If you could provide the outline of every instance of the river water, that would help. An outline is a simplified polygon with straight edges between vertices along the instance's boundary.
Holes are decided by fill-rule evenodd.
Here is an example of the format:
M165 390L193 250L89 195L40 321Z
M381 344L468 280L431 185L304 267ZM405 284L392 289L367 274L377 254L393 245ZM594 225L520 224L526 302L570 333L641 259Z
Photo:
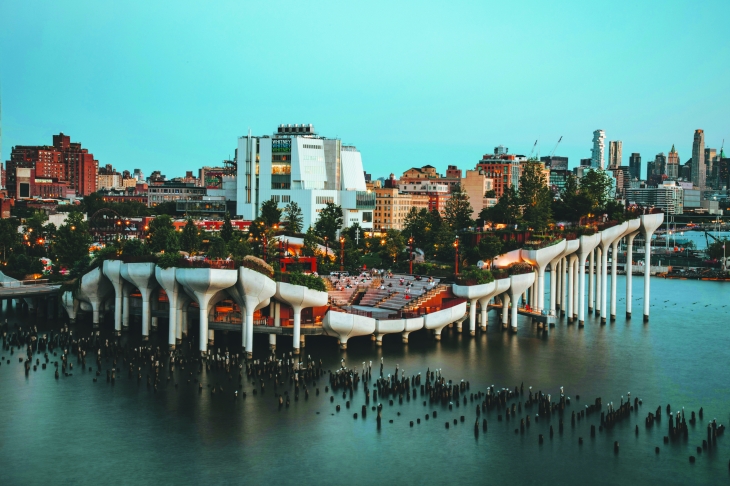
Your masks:
M373 361L373 373L383 356L386 373L393 373L397 364L409 375L440 368L447 379L470 381L470 392L483 391L490 385L513 388L524 382L526 400L528 385L557 397L561 385L572 401L566 412L564 433L558 434L558 415L535 422L522 434L514 434L519 421L497 421L497 410L487 412L489 431L474 435L476 401L451 410L441 404L424 406L422 397L383 407L383 426L377 430L374 411L353 420L364 401L362 387L353 395L353 408L348 410L340 393L331 404L325 377L316 384L321 393L278 410L272 386L254 397L249 380L241 388L217 373L195 370L191 379L221 384L225 391L214 396L178 376L155 392L123 372L113 386L103 376L93 383L93 373L75 368L73 376L54 379L52 367L25 375L17 356L3 349L0 370L0 484L21 485L52 481L62 484L209 484L273 483L282 484L391 484L468 484L505 480L517 484L726 484L729 478L730 436L720 436L714 449L697 454L709 420L730 423L730 338L730 283L652 279L651 321L642 323L643 278L634 278L634 319L626 321L623 297L618 303L618 321L601 326L598 318L588 318L584 329L561 322L547 333L521 318L517 334L501 331L496 312L490 312L490 328L474 337L446 328L441 343L422 332L411 334L409 345L401 344L399 336L386 336L380 349L367 338L351 339L347 352L341 352L331 337L310 338L303 352L335 371L344 357L347 366L360 368L363 361ZM598 425L601 417L595 414L571 427L569 414L601 397L604 406L626 399L628 392L644 401L637 413L590 438L590 424ZM666 405L689 412L704 407L704 420L690 427L689 439L663 444L667 426ZM651 429L644 426L646 415L662 405L662 421ZM216 334L217 346L239 342L241 334ZM267 356L266 336L256 335L256 359ZM12 309L1 314L11 322L30 322ZM280 337L278 355L291 350L289 339ZM164 344L167 331L164 325L152 339ZM248 392L247 398L232 399L235 388ZM89 333L90 323L76 325L76 333ZM619 295L624 296L625 277L618 278ZM425 414L437 410L438 418L425 421ZM41 329L53 328L54 323L42 321ZM620 442L620 453L612 451L615 440ZM549 438L549 424L555 427L555 437ZM689 455L697 456L696 464L689 464ZM454 427L453 418L467 417Z

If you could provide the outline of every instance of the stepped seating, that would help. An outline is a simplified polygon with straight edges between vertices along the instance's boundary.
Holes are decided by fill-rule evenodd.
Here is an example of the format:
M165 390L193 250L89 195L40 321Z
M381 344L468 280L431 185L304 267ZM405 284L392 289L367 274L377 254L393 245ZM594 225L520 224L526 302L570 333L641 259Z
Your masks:
M394 310L401 310L408 306L413 301L421 296L430 290L427 280L417 280L412 276L402 276L396 275L391 278L385 278L385 291L391 292L390 296L375 306L385 309ZM410 299L406 299L405 289L408 282L411 282L410 293ZM399 285L402 278L405 285ZM392 287L388 287L388 284L392 284ZM436 284L438 284L438 280L435 280Z
M389 290L381 290L378 288L369 288L361 300L359 304L360 306L374 307L382 300L389 295Z

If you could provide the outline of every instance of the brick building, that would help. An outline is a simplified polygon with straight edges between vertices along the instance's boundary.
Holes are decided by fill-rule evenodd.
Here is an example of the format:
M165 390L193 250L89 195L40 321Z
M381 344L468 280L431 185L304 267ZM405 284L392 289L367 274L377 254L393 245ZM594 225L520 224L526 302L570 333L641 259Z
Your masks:
M6 161L6 186L10 197L15 198L40 196L45 193L58 193L65 192L64 186L68 187L74 195L81 196L88 195L96 191L98 163L90 152L78 143L71 142L69 136L61 134L53 136L53 146L16 146L12 148L10 160ZM29 169L29 172L21 171L24 179L22 189L22 196L17 174L17 169Z

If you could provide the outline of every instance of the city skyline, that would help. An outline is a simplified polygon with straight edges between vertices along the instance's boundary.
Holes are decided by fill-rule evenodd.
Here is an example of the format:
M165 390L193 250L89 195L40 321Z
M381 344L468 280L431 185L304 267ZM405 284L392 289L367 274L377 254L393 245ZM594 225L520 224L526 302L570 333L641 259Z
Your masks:
M373 6L349 13L334 29L307 30L301 56L290 54L288 47L301 44L300 25L337 20L342 13L337 4L323 4L314 10L292 3L277 8L277 29L269 29L270 12L265 7L224 5L214 11L194 12L133 4L127 9L106 9L75 2L61 6L3 5L1 38L2 160L6 162L14 145L36 145L62 131L87 145L101 163L124 169L159 170L170 177L233 157L237 138L248 132L267 133L281 123L312 123L322 132L359 146L366 171L380 177L430 163L441 170L451 163L469 168L497 145L509 146L511 152L528 155L536 138L540 155L550 155L559 137L564 137L554 155L568 156L572 168L591 155L591 132L602 127L608 140L622 140L624 154L641 153L645 161L675 145L684 163L691 155L693 130L704 129L706 147L719 148L730 132L721 115L729 97L721 82L728 69L718 62L730 49L720 30L706 28L717 18L730 13L730 6L717 1L704 4L674 3L661 9L628 3L616 6L626 18L621 28L644 33L633 40L616 40L611 21L593 22L601 7L506 6L424 5ZM700 57L701 71L717 74L698 79L667 78L659 90L645 73L663 69L712 45L713 56ZM598 45L605 61L632 69L607 77L586 77L582 70ZM489 35L491 25L529 32L506 43ZM27 44L11 42L32 22L41 34ZM89 23L83 31L67 32L64 20L72 18ZM281 56L292 76L278 76L270 65ZM47 76L48 62L60 56L65 60ZM563 32L560 36L542 36L545 24ZM650 12L655 21L648 27L641 23L642 14ZM254 67L261 63L270 66L262 71Z

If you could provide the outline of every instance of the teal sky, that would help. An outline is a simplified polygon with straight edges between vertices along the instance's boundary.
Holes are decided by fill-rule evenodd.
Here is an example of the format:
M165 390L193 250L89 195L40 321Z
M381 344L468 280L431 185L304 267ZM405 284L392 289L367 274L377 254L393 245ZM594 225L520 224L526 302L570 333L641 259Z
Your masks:
M504 143L512 152L528 154L536 138L540 140L540 155L549 155L561 134L564 138L556 154L570 157L571 167L590 154L592 130L606 129L607 140L622 140L625 165L631 152L641 152L644 162L675 144L683 163L690 157L694 128L704 128L707 146L719 148L723 138L730 144L730 1L504 2L478 1L378 1L156 2L131 0L122 2L6 0L0 3L0 87L2 91L2 160L8 159L12 145L51 144L53 134L62 131L91 150L101 164L112 163L118 170L140 168L148 175L157 168L170 177L233 157L238 137L246 133L271 134L279 123L313 123L320 134L358 145L367 171L378 177L429 163L443 172L448 164L471 169L481 155Z

